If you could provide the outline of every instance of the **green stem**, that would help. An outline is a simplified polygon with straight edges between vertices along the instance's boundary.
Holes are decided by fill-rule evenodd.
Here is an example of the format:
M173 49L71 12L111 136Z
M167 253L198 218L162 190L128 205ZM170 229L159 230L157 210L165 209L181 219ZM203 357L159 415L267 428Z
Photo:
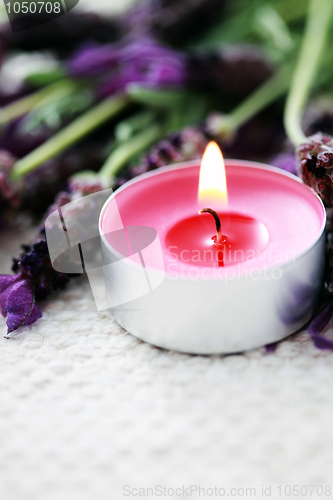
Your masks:
M289 84L291 71L289 66L285 66L281 69L268 80L265 82L257 89L228 115L227 119L231 126L233 131L235 131L242 125L270 104L283 95L287 91Z
M128 141L135 133L145 128L151 124L156 118L156 112L150 110L148 111L143 111L132 116L122 121L116 126L115 131L115 136L117 141L122 142Z
M214 117L210 125L213 135L222 135L226 140L232 138L241 126L274 101L287 92L290 80L291 72L290 66L286 65L265 82L251 94L239 105L231 112L226 115L218 115Z
M106 99L75 120L39 147L17 162L14 166L12 173L13 178L16 179L32 171L41 164L58 154L85 137L88 134L127 107L130 102L129 96L119 95L118 96Z
M281 1L274 3L274 7L279 13L285 21L285 22L289 23L301 18L306 15L307 7L306 2L303 0L295 2L288 0L281 0Z
M99 172L99 176L109 178L114 177L125 164L135 155L141 152L162 137L164 132L163 128L155 124L154 124L142 132L136 135L126 142L117 147L108 158Z
M66 74L64 70L61 66L59 66L50 70L31 73L25 78L24 82L28 85L37 89L44 87L53 83L57 82L62 79L66 78Z
M69 79L66 79L48 86L32 94L22 98L0 109L0 126L7 124L14 119L24 115L39 106L53 102L76 91L78 87L77 83Z
M331 17L333 4L332 0L310 0L308 10L308 17L304 37L287 99L284 118L285 126L287 134L296 147L306 139L301 127L301 119L303 111L309 96L314 79L315 79L321 56L324 48Z

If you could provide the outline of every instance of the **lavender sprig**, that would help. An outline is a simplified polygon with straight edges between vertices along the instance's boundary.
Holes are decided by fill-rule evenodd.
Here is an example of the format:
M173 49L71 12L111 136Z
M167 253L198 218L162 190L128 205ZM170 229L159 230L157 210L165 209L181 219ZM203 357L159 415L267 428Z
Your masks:
M78 51L69 62L69 73L75 77L101 77L99 86L101 95L106 96L123 89L130 83L138 83L153 87L166 86L182 86L187 80L186 67L187 60L185 55L178 51L166 47L147 36L129 43L120 43L108 45L97 45L85 47Z
M206 51L194 52L189 55L161 44L153 38L146 35L133 41L106 45L95 45L86 46L78 50L69 62L68 67L69 74L75 77L88 77L97 79L101 95L109 95L122 89L133 82L152 88L170 87L177 88L185 86L198 89L232 95L246 95L272 75L272 68L258 48L253 46L228 47L220 51Z
M0 275L0 306L2 315L6 318L7 328L7 336L23 326L27 326L33 323L42 316L42 312L37 302L44 301L56 290L63 290L74 276L56 271L52 266L45 234L44 224L39 230L35 240L32 244L22 246L23 252L19 258L13 259L13 275ZM85 175L81 174L70 179L67 190L59 194L54 204L49 210L45 217L74 200L105 189L109 187L106 182L95 174Z

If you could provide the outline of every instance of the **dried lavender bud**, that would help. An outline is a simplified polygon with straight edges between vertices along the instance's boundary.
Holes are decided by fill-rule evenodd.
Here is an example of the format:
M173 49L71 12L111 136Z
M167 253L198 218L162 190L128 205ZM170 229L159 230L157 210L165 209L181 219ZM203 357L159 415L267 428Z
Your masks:
M258 150L266 154L264 161L272 153L271 148L272 138L278 136L283 127L279 124L273 124L269 121L270 128L266 120L258 126L257 122L252 120L244 127L245 132L241 134L243 139L237 136L234 144L230 147L224 136L222 137L220 131L216 136L216 131L208 130L207 121L199 127L188 127L178 133L173 133L153 147L145 156L140 164L122 171L120 176L116 179L115 187L117 188L136 176L158 168L164 166L179 162L197 159L201 159L209 140L214 140L223 144L223 151L227 153L227 157L233 157L237 154L245 159L253 159L254 156L258 156ZM264 149L268 144L269 152ZM254 139L260 137L260 142Z
M20 130L22 119L14 120L7 126L0 139L0 148L5 149L18 158L21 158L28 154L52 136L52 131L45 127L36 134L24 133L23 135Z
M300 145L297 149L297 157L298 169L304 182L315 190L327 207L333 207L333 186L332 182L333 178L333 137L320 132L308 138L306 142Z
M7 318L8 333L15 331L22 326L26 326L35 322L42 314L41 310L35 302L47 299L54 291L65 288L73 276L55 270L52 266L47 243L45 237L45 226L42 225L33 244L23 246L23 252L19 258L13 259L13 265L12 269L16 275L0 275L0 305L2 315ZM68 191L59 194L54 205L50 208L45 217L67 204L90 194L104 190L109 186L105 181L100 179L93 172L71 177L69 184ZM85 220L81 221L77 218L74 210L69 223L67 219L67 229L86 224ZM94 207L89 207L88 218L92 212L95 218Z
M105 160L105 154L104 149L105 143L104 132L100 137L95 135L61 154L46 163L41 167L28 174L13 191L14 196L9 199L1 196L2 174L0 168L0 232L3 227L8 227L12 226L16 219L19 210L23 210L35 217L40 217L54 201L57 195L63 190L68 189L66 183L71 176L81 171L98 171ZM4 175L6 190L8 194L8 184L13 190L13 185L9 180L8 175ZM1 149L0 151L0 163L1 161ZM8 211L9 208L13 210Z
M21 275L5 276L0 276L0 304L1 314L8 319L7 320L8 334L16 330L22 326L31 324L41 317L41 311L35 302L35 294L33 281L29 276L22 273Z
M190 57L188 66L189 80L193 85L206 90L213 90L222 94L226 93L230 95L241 96L247 95L270 76L272 75L272 68L259 48L255 46L246 45L240 46L228 46L219 51L193 53Z
M119 187L129 180L139 175L157 168L175 163L197 159L201 158L209 141L201 128L189 127L178 133L173 133L153 147L144 158L140 165L127 169L120 178L116 179L115 188Z
M327 215L326 232L326 245L325 278L326 292L329 298L331 298L333 294L333 209L327 207L326 211Z
M92 13L85 13L71 12L53 20L30 29L24 30L13 34L8 23L3 25L0 30L0 40L7 49L18 49L26 51L35 51L43 49L51 49L63 56L68 55L76 47L87 40L98 41L96 42L107 43L117 40L121 36L117 21L106 17L104 18ZM22 19L22 23L29 21L26 14ZM41 21L42 12L38 17ZM18 16L16 22L20 22Z
M44 213L53 201L59 192L65 189L67 180L73 175L81 171L98 171L102 165L105 159L104 147L106 138L109 134L108 127L103 127L98 134L94 134L80 143L44 164L44 165L25 177L24 182L24 188L22 193L23 201L23 207L34 215L40 215Z

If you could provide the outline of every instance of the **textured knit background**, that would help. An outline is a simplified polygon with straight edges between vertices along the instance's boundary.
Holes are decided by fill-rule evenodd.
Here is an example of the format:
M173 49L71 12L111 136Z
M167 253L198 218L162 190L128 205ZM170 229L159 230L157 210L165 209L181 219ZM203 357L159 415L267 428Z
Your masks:
M126 333L114 321L110 313L96 313L87 282L78 281L44 308L44 316L36 325L24 329L12 340L0 339L0 499L8 500L119 500L130 490L123 486L152 488L158 485L170 487L194 486L226 488L226 494L235 498L262 498L261 487L272 485L271 498L280 498L277 485L333 485L333 354L316 350L304 332L281 343L275 354L268 354L262 349L235 356L193 356L164 351L143 343ZM1 233L0 254L0 272L9 272L11 255L18 254L20 242L29 242L33 229ZM256 495L241 490L237 493L229 488L256 487ZM303 498L332 498L313 492L309 489ZM0 333L5 333L5 322L0 318ZM210 498L211 490L205 496L202 490L200 498ZM185 492L175 498L189 498Z
M96 313L88 284L77 280L70 288L44 307L44 317L35 325L24 329L12 340L0 339L0 497L7 500L110 500L123 498L123 486L138 487L197 485L209 487L257 487L257 496L237 496L237 498L261 498L261 485L296 484L333 484L333 424L333 354L316 350L305 332L281 343L275 354L267 354L264 349L233 356L193 356L164 351L141 342L125 332L115 323L110 313ZM18 252L20 242L29 240L30 230L1 235L0 271L8 271L10 264L9 256ZM5 333L4 319L0 319L0 332ZM273 498L278 498L276 486ZM316 495L307 498L324 498Z

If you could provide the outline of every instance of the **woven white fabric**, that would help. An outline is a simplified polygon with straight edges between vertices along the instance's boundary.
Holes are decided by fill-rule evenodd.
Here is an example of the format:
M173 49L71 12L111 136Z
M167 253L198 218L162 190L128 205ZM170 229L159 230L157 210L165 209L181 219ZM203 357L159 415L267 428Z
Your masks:
M11 500L79 500L133 498L123 486L153 488L159 485L171 488L193 485L225 488L256 487L256 496L243 494L235 498L262 498L261 487L273 484L272 497L279 498L277 484L329 484L332 479L333 456L332 451L333 355L314 348L306 333L299 334L281 343L275 354L267 354L264 349L233 356L193 356L164 351L141 342L125 332L115 322L109 312L97 314L87 282L77 281L43 308L44 316L37 324L23 329L13 340L0 339L0 498ZM0 272L8 271L10 256L18 253L19 243L28 240L32 231L1 233ZM5 323L1 317L0 332L5 334ZM190 498L184 494L168 498ZM330 498L313 494L310 498ZM211 498L209 493L199 498ZM159 498L157 490L152 498Z

